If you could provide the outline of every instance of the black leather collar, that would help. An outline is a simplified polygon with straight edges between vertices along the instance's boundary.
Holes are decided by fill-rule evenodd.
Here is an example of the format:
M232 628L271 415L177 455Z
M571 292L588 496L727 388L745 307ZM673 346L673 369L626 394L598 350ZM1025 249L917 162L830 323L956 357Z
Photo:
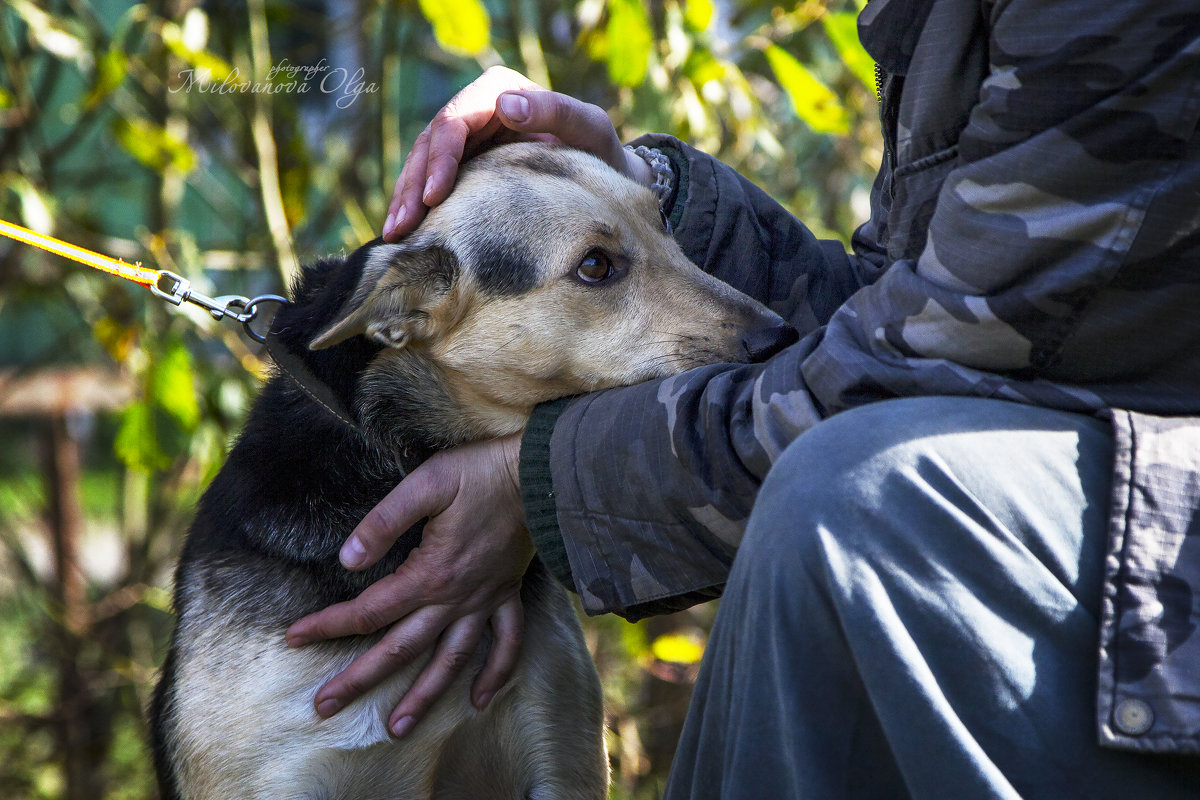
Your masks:
M352 413L330 387L315 376L298 356L292 352L274 329L267 333L265 340L266 348L282 373L286 375L306 394L315 402L340 422L358 434L363 435L363 430L355 421Z

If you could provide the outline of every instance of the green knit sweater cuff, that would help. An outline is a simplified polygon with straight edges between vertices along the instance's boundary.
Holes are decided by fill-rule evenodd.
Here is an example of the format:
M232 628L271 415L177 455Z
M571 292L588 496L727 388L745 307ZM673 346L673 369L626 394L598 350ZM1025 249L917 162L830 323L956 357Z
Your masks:
M550 447L555 424L572 398L564 398L539 405L531 416L522 439L519 470L520 485L526 516L526 525L539 558L555 578L571 591L576 591L568 558L558 522L550 463L551 456Z
M667 214L672 230L677 229L681 222L686 203L690 176L690 166L686 154L677 148L660 142L659 148L670 162L675 175L675 183L668 208L664 209Z

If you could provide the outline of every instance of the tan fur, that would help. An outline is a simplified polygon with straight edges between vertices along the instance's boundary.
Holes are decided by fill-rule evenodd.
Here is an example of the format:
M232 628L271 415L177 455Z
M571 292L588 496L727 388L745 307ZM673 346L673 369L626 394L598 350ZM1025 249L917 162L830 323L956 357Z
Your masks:
M520 800L503 787L540 786L545 796L570 800L599 800L607 795L607 768L601 732L602 717L596 676L565 592L542 573L525 594L538 598L526 611L526 642L513 677L482 713L469 703L469 686L483 659L467 667L428 717L401 743L390 737L384 725L387 716L426 664L424 659L411 665L332 718L320 719L312 705L318 688L376 642L379 636L293 648L285 646L282 630L247 629L233 614L221 621L220 598L208 598L210 609L192 634L183 620L179 640L188 642L177 676L178 721L173 744L179 778L188 799L285 798L380 800L435 797L442 800L498 797ZM500 781L494 770L481 771L488 755L501 759L512 776ZM586 720L582 727L555 727L554 719ZM191 590L204 593L201 580Z
M548 399L651 379L710 362L745 360L741 334L779 318L692 265L663 227L653 194L584 153L537 144L502 147L465 164L453 195L431 212L419 230L397 245L376 244L359 285L337 319L310 344L315 350L363 334L386 345L359 380L359 416L376 430L398 413L388 399L419 389L422 413L403 417L429 441L446 445L522 431L534 406ZM424 665L415 663L327 721L316 716L312 702L319 687L377 641L377 636L288 648L282 626L249 627L206 590L202 572L184 590L199 614L180 619L173 763L189 800L225 798L302 798L481 800L601 800L608 793L599 684L565 591L539 567L533 568L523 588L527 629L517 671L484 713L469 703L469 687L483 662L479 655L409 736L397 743L383 727L389 713ZM601 285L587 285L575 273L582 259L593 249L607 253L624 274ZM530 253L514 284L483 261L486 253Z

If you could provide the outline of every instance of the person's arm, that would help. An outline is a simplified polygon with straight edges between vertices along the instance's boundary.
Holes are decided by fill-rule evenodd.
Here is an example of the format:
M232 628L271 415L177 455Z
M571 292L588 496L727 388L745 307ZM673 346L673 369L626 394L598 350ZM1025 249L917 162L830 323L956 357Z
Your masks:
M528 528L540 558L560 581L582 595L588 611L609 610L631 618L680 609L718 594L762 477L783 445L823 416L797 379L802 361L819 340L821 327L852 294L878 275L871 266L846 253L842 243L817 240L802 223L755 185L723 163L667 135L648 135L634 142L658 148L670 158L677 183L669 220L675 237L692 262L775 310L808 338L772 359L765 383L755 386L766 365L717 365L638 387L545 404L535 410L522 441L520 481ZM681 467L704 483L681 500L673 496L672 474ZM726 439L725 418L758 419L758 432L741 431L737 442ZM622 556L619 539L636 530L636 551ZM586 504L589 497L613 503L592 519ZM732 447L704 452L696 446L712 437ZM576 526L566 540L559 531L564 512ZM572 578L572 561L587 562ZM664 507L655 497L682 503ZM670 533L655 529L657 524L669 525ZM679 437L667 444L677 424ZM788 396L775 398L775 386Z
M818 240L798 219L755 184L722 162L666 134L650 134L637 138L630 146L644 145L658 149L670 159L676 183L668 209L672 234L689 259L702 269L775 310L803 334L821 326L850 295L877 277L876 271L862 260L847 254L841 241Z

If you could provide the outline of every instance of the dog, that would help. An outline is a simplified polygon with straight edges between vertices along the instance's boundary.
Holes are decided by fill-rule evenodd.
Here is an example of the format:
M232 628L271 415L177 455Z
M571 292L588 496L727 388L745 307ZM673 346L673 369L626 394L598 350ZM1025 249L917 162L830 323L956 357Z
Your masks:
M386 731L385 718L425 666L420 659L329 719L319 718L312 705L319 687L380 639L378 634L287 648L283 632L296 619L356 594L397 567L420 542L420 525L405 534L378 565L356 574L339 566L338 549L349 531L418 462L441 448L522 431L535 405L551 399L648 380L713 362L758 360L794 341L797 335L776 314L693 266L671 237L653 194L589 154L546 143L516 143L496 147L463 164L454 192L399 244L372 241L347 257L325 259L305 268L271 326L271 338L290 355L263 388L229 457L199 502L175 574L176 627L149 713L157 773L164 800L282 799L603 800L608 784L600 684L566 592L535 559L522 582L525 634L517 669L483 712L470 705L469 686L486 657L486 645L409 736L397 741Z

